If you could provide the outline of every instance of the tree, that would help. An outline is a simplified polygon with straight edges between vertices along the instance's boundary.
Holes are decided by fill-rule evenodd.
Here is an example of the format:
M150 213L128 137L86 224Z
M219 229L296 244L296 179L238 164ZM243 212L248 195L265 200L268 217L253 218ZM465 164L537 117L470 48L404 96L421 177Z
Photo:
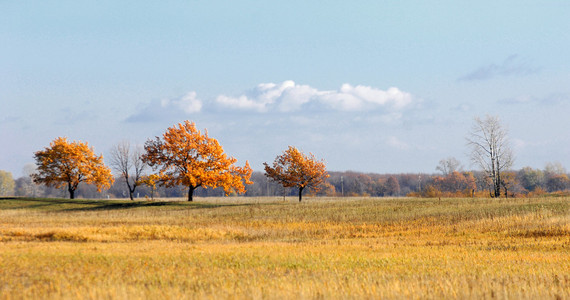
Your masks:
M559 191L563 191L568 189L570 186L570 180L566 174L556 174L558 175L553 175L549 177L546 183L547 188L549 192Z
M455 171L444 177L438 177L434 178L434 188L438 189L439 191L454 194L462 193L465 195L471 195L476 188L475 178L471 172L462 173Z
M511 190L518 184L517 177L515 172L504 172L501 178L501 185L504 189L505 194L505 198L508 198L508 194L509 190Z
M111 165L120 175L125 181L126 184L129 191L129 196L131 200L134 200L134 193L137 187L140 183L141 177L146 166L146 165L142 160L142 151L136 148L132 150L129 142L123 141L112 148L110 152L111 156Z
M394 176L391 176L386 180L385 185L385 193L391 196L398 196L400 193L400 187L398 179Z
M37 168L34 163L28 163L23 167L22 172L23 176L17 180L16 185L16 195L21 196L29 196L36 197L40 195L42 191L41 186L40 186L33 182L32 175L36 172Z
M501 185L501 177L502 173L512 166L514 158L508 141L507 132L500 123L498 117L492 116L487 116L483 121L479 118L475 118L475 123L467 139L468 144L471 148L471 156L472 162L478 165L482 168L488 178L490 179L492 190L491 196L496 197L500 197Z
M439 164L435 169L441 172L442 172L443 176L447 176L452 173L456 171L460 171L462 170L462 166L460 161L453 157L449 157L441 160L440 159Z
M39 184L43 184L60 188L66 185L71 199L75 199L75 191L80 183L83 182L96 185L99 192L104 188L109 188L114 181L110 169L104 165L102 155L99 156L95 155L93 149L88 146L88 144L78 141L68 142L67 138L63 137L59 137L50 143L50 147L46 147L44 151L39 151L35 153L35 159L37 167L37 173L32 175L34 182Z
M272 167L264 162L266 176L279 183L284 187L298 187L299 202L302 202L302 194L304 189L309 188L317 192L321 189L324 182L329 176L326 170L325 164L323 160L319 161L313 154L306 155L293 146L291 146L281 155L277 156L273 163Z
M158 184L160 179L158 174L151 174L150 175L142 176L140 180L140 183L144 184L151 188L151 200L154 200L154 192L156 188L157 182Z
M0 196L13 196L15 186L15 182L11 173L11 172L0 170Z
M538 169L534 169L530 167L524 167L518 172L518 176L520 183L525 190L529 191L533 191L538 188L542 186L544 181L544 173Z
M188 187L188 201L193 201L194 190L199 187L208 188L223 187L226 196L233 192L240 193L246 193L244 184L251 184L250 178L252 171L247 160L244 167L233 166L237 159L226 155L217 140L209 137L206 131L203 135L192 122L186 121L167 129L162 138L157 137L153 140L148 140L145 144L146 153L142 157L143 161L151 166L154 170L158 170L161 184L167 187L182 185Z
M544 172L547 177L551 176L558 175L566 174L566 170L563 165L559 162L550 162L545 165Z

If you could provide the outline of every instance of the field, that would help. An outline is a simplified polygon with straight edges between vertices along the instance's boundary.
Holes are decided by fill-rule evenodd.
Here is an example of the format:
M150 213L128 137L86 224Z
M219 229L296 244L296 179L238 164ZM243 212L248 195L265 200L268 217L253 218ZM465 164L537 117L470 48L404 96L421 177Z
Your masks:
M249 299L428 298L570 299L570 198L497 199L337 198L306 198L300 204L295 199L263 198L199 198L193 203L181 201L148 201L36 199L0 199L0 299L43 299L48 298L81 299L208 299L244 298Z

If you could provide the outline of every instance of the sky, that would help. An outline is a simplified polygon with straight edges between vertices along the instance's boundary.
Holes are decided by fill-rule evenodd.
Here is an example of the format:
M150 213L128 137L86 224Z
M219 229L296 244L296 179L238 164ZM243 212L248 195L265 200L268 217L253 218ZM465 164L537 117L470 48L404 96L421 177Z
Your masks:
M467 170L478 168L470 163L466 139L476 117L498 116L508 131L515 158L514 168L543 168L547 162L558 162L570 169L570 58L570 1L202 1L0 1L0 168L18 177L26 164L34 163L34 152L44 149L59 135L86 142L105 157L113 146L125 140L142 145L147 140L163 134L167 128L189 119L219 141L227 154L236 158L241 166L247 160L255 171L263 171L263 162L271 162L291 145L326 161L328 170L382 173L434 173L440 159L457 157Z

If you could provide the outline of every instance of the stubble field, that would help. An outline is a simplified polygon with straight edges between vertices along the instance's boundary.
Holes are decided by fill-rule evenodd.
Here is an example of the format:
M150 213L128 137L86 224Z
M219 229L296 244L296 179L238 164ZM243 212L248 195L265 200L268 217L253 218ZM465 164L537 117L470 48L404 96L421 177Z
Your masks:
M182 201L108 201L49 199L0 199L0 299L197 299L244 298L248 299L423 298L570 299L570 198L499 199L335 198L307 198L301 204L292 198L283 201L278 198L198 198L193 204Z

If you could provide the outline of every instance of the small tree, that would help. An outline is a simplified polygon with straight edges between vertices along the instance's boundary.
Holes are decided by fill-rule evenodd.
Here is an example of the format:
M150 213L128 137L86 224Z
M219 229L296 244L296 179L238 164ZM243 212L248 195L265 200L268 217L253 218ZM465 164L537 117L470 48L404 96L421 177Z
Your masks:
M438 165L435 169L441 172L442 172L443 176L447 176L452 173L456 171L460 171L462 170L462 166L460 161L453 157L448 157L448 158L440 160Z
M130 142L124 141L113 147L110 152L111 156L111 165L120 175L125 181L126 184L129 191L129 196L131 200L134 200L134 193L137 187L140 183L141 177L146 166L146 165L142 160L142 152L138 149L131 150Z
M156 185L159 183L160 177L158 174L149 174L151 175L142 176L139 182L151 188L151 200L154 200L154 192L156 188Z
M193 122L186 121L175 126L168 128L161 138L157 137L153 140L148 140L145 144L146 153L142 156L143 162L147 163L156 170L159 170L161 184L167 187L182 185L188 187L188 201L193 201L193 192L197 187L212 188L222 187L228 196L231 192L245 193L245 184L253 184L250 180L252 171L247 160L244 167L233 166L237 159L226 155L218 141L208 136L207 131L203 134L198 130Z
M75 192L80 182L84 182L96 185L99 192L104 188L109 188L114 180L110 169L104 165L102 156L96 156L91 148L85 143L78 141L70 142L64 137L60 137L51 142L50 147L45 148L45 150L36 152L35 157L38 172L32 175L35 183L42 184L59 188L66 185L71 199L75 199Z
M501 186L503 187L505 195L505 198L509 198L508 197L509 190L512 190L518 183L517 177L515 172L504 172L501 178Z
M318 161L313 154L305 155L293 146L289 146L288 150L284 151L282 155L276 157L272 167L264 162L266 176L279 183L284 187L297 187L299 190L299 202L302 202L302 193L305 188L310 188L316 191L319 191L326 178L329 178L324 161Z

